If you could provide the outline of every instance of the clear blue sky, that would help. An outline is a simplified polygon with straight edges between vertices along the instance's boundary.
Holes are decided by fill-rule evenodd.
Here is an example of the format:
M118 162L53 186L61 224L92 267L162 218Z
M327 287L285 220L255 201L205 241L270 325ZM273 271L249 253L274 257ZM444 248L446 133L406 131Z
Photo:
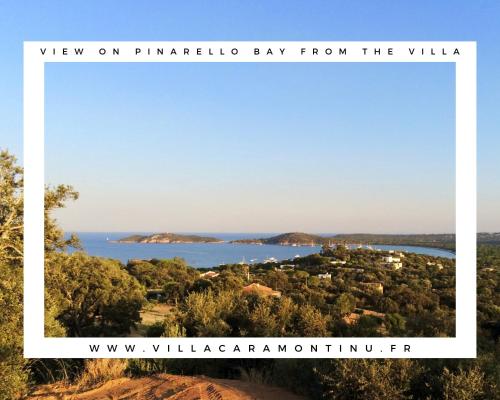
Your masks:
M453 230L454 73L450 65L440 64L289 64L211 64L123 64L51 65L47 71L46 177L50 183L72 183L81 193L81 199L58 216L66 230L273 231L297 230L312 231L435 232ZM22 157L22 40L478 40L479 164L479 230L500 230L498 167L500 117L499 30L500 9L497 0L438 3L424 0L413 4L389 1L287 2L286 10L281 2L185 2L174 5L154 0L145 5L134 1L87 2L80 4L58 1L47 5L29 1L0 5L0 145Z

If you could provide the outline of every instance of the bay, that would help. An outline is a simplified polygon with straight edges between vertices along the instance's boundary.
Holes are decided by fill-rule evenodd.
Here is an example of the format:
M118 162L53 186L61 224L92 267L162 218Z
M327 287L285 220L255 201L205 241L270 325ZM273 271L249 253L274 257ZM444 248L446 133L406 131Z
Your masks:
M150 259L155 258L160 259L178 257L185 259L189 266L198 268L213 267L222 264L245 262L262 262L266 259L273 257L279 260L291 259L296 256L303 256L320 252L321 246L302 246L294 247L290 246L239 244L229 244L231 240L272 237L276 233L221 233L199 232L194 234L214 237L224 240L224 243L193 243L159 244L119 243L110 242L134 234L141 234L148 235L152 232L77 232L84 250L90 255L116 259L124 263L131 259ZM373 249L404 251L411 252L439 257L454 258L455 254L446 250L414 246L372 245Z

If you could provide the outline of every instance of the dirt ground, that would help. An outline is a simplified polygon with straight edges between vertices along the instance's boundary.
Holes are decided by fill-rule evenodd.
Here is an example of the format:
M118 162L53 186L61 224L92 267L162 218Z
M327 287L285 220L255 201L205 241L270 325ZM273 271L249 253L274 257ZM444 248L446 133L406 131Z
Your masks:
M142 324L147 325L152 325L153 323L163 321L166 315L170 313L170 311L175 307L162 303L158 303L142 310L140 314L141 316L141 320Z
M279 388L234 380L215 379L204 377L191 377L162 374L135 379L127 378L121 378L109 381L98 387L83 391L79 387L56 384L40 386L35 391L28 399L45 400L130 400L134 399L155 400L159 399L180 400L248 400L252 399L271 400L305 400L305 398L298 396Z

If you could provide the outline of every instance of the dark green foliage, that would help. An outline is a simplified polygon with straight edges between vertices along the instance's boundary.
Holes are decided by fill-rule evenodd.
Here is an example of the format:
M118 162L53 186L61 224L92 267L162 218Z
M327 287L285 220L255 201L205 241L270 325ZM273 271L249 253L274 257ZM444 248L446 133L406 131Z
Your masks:
M28 372L29 364L23 358L22 316L23 312L22 302L23 296L23 275L22 270L23 258L23 169L18 166L15 158L6 151L0 151L0 399L12 399L25 393L28 380ZM69 186L62 185L55 188L47 187L45 193L45 250L47 255L64 249L69 245L78 246L76 238L65 240L61 231L50 216L52 210L63 207L66 201L76 199L79 195ZM62 329L53 318L53 304L49 303L47 315L46 328L49 333L63 333Z
M88 256L83 253L76 253L69 255L62 253L58 253L47 258L45 283L48 296L56 301L58 312L56 318L66 329L69 336L119 336L129 333L131 328L140 320L139 312L144 301L145 291L136 279L129 275L119 262L111 260Z
M208 243L219 242L222 240L212 237L201 236L195 235L184 235L172 233L156 233L158 234L146 235L132 235L118 240L115 242L122 243Z

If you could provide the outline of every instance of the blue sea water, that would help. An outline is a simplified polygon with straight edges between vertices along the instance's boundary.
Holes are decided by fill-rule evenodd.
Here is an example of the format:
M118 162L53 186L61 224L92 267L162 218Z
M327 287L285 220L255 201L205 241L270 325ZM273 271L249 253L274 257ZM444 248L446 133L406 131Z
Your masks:
M273 234L267 233L196 233L200 235L216 237L225 241L224 243L196 243L174 244L142 244L112 243L111 241L120 239L134 233L129 232L97 233L82 232L77 234L85 251L91 255L117 259L125 263L130 259L143 259L183 257L189 265L195 267L211 267L227 263L237 263L241 261L250 262L261 262L268 258L273 257L279 260L290 259L297 255L302 256L317 253L321 250L321 246L303 246L297 247L273 245L262 245L228 244L229 240L260 238L273 236ZM375 245L372 247L384 250L395 250L412 252L422 254L451 258L455 257L454 253L439 249L411 246L395 246ZM141 232L137 234L150 234L150 232Z

